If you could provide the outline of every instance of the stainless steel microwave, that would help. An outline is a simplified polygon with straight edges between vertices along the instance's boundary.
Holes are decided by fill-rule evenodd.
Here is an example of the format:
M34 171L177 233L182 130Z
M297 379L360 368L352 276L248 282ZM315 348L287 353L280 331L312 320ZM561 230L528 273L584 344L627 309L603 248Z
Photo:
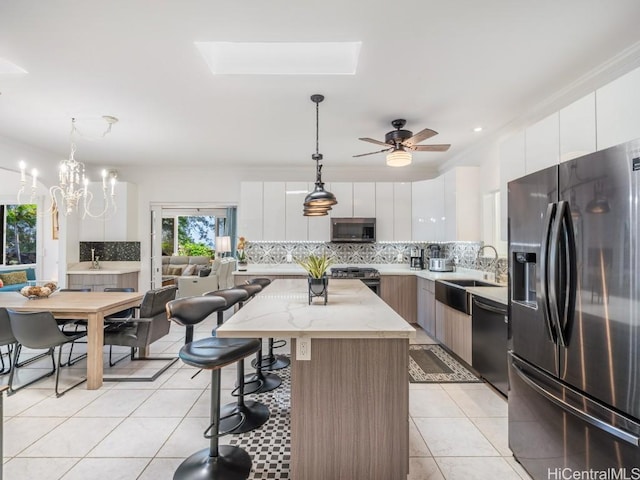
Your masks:
M350 217L348 218L332 218L331 223L331 242L337 242L367 243L376 241L376 218L370 218Z

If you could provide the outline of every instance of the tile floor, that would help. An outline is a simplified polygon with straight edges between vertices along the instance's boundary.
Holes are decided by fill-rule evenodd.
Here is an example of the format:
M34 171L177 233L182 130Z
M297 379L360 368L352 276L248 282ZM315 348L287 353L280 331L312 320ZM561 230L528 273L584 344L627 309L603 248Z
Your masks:
M56 399L53 393L53 377L48 378L4 399L4 480L169 480L180 462L190 454L208 446L201 433L208 424L209 376L206 371L193 378L194 369L178 362L154 382L106 383L101 390L88 391L81 386ZM410 474L407 480L456 479L529 479L527 475L512 457L507 445L507 402L484 384L410 384ZM183 331L174 324L170 335L152 345L152 355L176 355L183 342ZM116 366L119 374L140 375L156 367L152 362L140 362L134 366L126 361ZM222 373L223 402L232 402L231 391L235 378L235 367L226 367ZM62 381L81 375L85 366L82 362L63 370ZM215 321L211 318L196 328L196 339L209 335ZM22 370L22 380L47 365L40 362ZM415 343L432 343L431 339L420 330ZM6 375L0 381L7 382Z

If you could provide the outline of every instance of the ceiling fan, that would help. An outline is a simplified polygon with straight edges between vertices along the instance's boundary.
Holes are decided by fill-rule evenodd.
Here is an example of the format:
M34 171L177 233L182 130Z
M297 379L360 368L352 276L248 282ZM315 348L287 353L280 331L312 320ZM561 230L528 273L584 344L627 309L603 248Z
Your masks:
M422 151L443 152L448 150L451 145L447 144L417 145L417 143L439 134L433 130L427 128L422 130L414 135L411 131L403 129L407 121L403 119L396 119L391 122L392 126L396 129L386 133L384 142L369 138L358 138L360 140L387 147L378 151L355 155L352 157L359 157L386 152L390 152L386 159L387 165L399 167L409 165L412 158L410 151Z

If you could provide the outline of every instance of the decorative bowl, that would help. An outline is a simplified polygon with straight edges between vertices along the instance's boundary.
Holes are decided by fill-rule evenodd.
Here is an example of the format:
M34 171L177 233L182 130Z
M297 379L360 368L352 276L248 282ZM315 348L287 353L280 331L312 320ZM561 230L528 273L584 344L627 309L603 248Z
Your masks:
M22 288L19 293L25 297L29 299L37 299L48 298L53 292L57 290L57 285L52 282L47 282L42 285L29 285Z

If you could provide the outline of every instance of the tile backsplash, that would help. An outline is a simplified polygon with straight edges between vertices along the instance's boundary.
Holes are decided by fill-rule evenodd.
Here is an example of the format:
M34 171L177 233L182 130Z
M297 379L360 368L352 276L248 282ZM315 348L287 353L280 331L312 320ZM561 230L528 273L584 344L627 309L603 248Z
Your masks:
M98 257L101 262L108 261L140 261L141 257L140 248L140 242L80 242L79 262L92 261L91 254L91 250L94 249L94 255Z
M483 243L479 242L410 242L342 243L302 241L256 241L247 243L245 250L249 263L262 264L280 264L287 263L287 256L291 255L293 261L311 254L321 255L326 254L333 257L337 264L388 264L409 263L410 249L415 247L427 250L427 246L436 243L441 246L441 255L446 258L453 259L457 267L489 271L494 273L496 269L496 261L491 252L483 252L482 256L478 258L478 252ZM506 259L500 258L497 265L500 277L506 278L507 268ZM402 262L397 261L402 254Z

